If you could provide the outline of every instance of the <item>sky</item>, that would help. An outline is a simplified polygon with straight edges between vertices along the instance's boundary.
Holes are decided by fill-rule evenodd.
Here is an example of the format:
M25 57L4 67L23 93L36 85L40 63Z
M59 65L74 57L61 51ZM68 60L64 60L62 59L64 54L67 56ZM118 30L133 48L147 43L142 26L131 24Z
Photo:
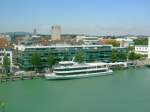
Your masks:
M35 27L38 33L50 34L51 26L54 25L60 25L62 29L62 34L78 34L101 35L123 35L127 34L142 35L150 35L150 0L0 0L0 32L10 32L19 31L32 32Z

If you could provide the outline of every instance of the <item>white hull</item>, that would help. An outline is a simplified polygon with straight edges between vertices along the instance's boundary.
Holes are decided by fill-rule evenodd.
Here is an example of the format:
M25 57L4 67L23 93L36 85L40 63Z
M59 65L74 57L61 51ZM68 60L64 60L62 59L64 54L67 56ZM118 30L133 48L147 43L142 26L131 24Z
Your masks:
M56 79L60 80L63 79L61 80L66 79L77 79L82 78L93 77L105 75L109 75L113 73L113 71L111 70L106 71L108 72L101 72L93 73L85 74L71 75L55 75L54 73L50 74L46 74L45 77L46 79L51 80L58 80Z

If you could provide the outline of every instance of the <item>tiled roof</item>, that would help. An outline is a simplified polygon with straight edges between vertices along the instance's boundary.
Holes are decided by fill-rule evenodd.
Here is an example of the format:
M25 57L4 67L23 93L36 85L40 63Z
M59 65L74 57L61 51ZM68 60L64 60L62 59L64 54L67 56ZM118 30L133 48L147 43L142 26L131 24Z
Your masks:
M6 39L4 38L0 38L0 48L7 48L8 47L8 43Z

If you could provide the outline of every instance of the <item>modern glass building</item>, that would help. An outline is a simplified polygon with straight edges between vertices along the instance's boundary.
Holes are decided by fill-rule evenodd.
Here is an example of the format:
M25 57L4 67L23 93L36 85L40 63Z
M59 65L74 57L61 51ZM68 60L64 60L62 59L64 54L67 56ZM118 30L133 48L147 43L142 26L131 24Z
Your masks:
M97 61L108 62L110 61L111 52L112 50L112 46L110 45L78 45L74 46L68 45L57 45L53 46L17 46L18 52L18 63L21 68L26 69L31 69L33 67L31 63L31 58L33 53L37 53L40 57L41 62L40 64L40 68L44 68L49 66L47 65L48 57L48 56L50 52L53 56L56 62L63 61L71 61L77 52L77 51L81 51L83 54L83 58L84 62L89 62L90 59L91 61L91 57L93 61ZM125 48L114 48L118 51L123 50L125 52L127 52L127 49Z

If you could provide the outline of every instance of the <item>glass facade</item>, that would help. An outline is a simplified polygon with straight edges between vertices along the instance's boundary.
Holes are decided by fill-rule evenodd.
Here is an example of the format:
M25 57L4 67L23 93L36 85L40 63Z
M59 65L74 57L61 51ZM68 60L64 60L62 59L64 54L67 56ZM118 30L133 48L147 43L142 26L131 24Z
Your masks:
M44 68L48 66L47 63L49 52L52 54L56 62L63 61L71 61L75 56L76 52L80 50L81 51L83 52L83 58L84 62L89 62L90 58L92 58L92 60L96 62L97 61L108 62L110 61L110 57L112 49L112 46L108 45L93 45L89 46L88 45L84 46L58 46L40 47L28 47L23 50L20 50L18 53L18 62L20 67L24 69L30 69L32 68L31 59L33 53L38 53L40 57L41 62L40 65L41 68ZM124 48L119 48L121 49L115 49L118 51L123 50L124 52L128 51Z

